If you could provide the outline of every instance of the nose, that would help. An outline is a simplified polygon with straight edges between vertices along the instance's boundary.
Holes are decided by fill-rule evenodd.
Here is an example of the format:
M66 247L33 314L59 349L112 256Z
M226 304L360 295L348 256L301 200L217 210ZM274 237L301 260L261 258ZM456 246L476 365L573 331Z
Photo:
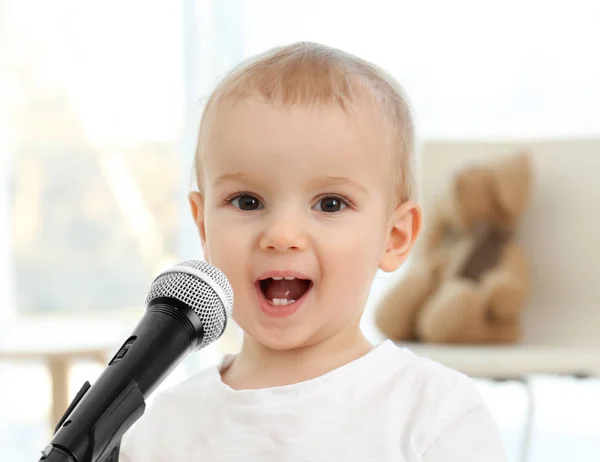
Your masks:
M303 220L294 217L289 213L284 213L273 217L266 224L260 240L260 246L262 250L276 250L282 252L293 250L303 250L307 248L308 239Z

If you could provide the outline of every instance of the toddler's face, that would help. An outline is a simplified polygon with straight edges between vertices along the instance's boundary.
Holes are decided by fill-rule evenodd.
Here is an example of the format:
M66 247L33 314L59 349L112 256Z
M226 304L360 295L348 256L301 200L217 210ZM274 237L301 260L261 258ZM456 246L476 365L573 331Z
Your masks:
M385 151L385 133L380 123L368 115L351 117L338 108L276 107L256 98L250 98L218 108L207 132L204 157L204 197L192 194L192 206L203 242L206 259L225 273L234 289L233 318L251 337L270 348L283 349L305 346L357 329L374 275L384 256L390 233L389 192L389 155Z

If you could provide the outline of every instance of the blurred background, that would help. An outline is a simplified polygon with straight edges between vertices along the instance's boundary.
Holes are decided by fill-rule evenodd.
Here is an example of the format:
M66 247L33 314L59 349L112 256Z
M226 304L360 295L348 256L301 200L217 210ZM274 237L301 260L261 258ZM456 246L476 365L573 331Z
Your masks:
M195 139L203 104L216 82L240 60L265 49L299 40L317 41L355 53L384 67L403 84L414 106L420 143L465 141L472 142L561 143L563 166L583 161L588 207L576 217L557 218L574 232L598 225L597 208L600 186L594 186L600 170L600 67L597 48L600 43L600 3L594 0L546 1L523 0L435 1L375 0L351 2L328 0L103 0L0 0L0 450L3 459L18 462L36 461L50 437L50 427L60 409L87 379L93 382L118 343L124 340L143 312L143 301L155 274L178 261L203 257L187 204ZM592 376L583 378L536 369L526 380L476 379L498 422L511 461L600 461L600 381ZM217 344L189 357L161 386L166 388L236 349L240 334L234 325ZM600 282L597 266L599 232L576 248L590 251L579 260L594 261L586 280ZM364 329L375 342L382 339L373 322L372 302L364 317ZM574 140L596 142L579 155L563 143ZM373 286L373 301L389 281L389 275L379 274ZM552 179L581 185L577 169ZM599 316L581 320L586 329L600 332ZM585 309L600 312L600 299L587 297ZM552 255L555 249L543 248L537 254ZM566 199L556 193L553 204Z

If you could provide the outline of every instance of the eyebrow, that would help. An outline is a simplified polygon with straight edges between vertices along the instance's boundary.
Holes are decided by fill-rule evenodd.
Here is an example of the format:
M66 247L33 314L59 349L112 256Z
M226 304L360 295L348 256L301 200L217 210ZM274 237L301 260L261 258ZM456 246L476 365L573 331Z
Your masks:
M225 183L231 181L236 181L249 182L250 180L250 176L244 173L233 173L231 174L225 174L220 176L213 182L213 186L217 186L221 184L221 183Z
M367 190L363 185L356 181L346 177L334 176L322 176L317 178L316 178L310 182L310 186L315 188L327 186L344 185L352 187L367 195L369 194Z
M369 194L366 188L360 183L347 177L335 176L329 176L325 175L314 179L309 182L309 187L313 188L317 188L329 186L344 185L352 187L369 196ZM248 183L252 182L252 177L244 173L240 172L238 173L234 173L221 175L213 182L213 186L217 186L223 183L234 181L239 181Z

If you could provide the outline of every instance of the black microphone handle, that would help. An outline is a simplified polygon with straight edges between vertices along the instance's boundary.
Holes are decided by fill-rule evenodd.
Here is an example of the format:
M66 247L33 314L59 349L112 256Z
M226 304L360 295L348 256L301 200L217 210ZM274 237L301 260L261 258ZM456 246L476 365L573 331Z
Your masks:
M49 462L76 462L68 453L57 447L52 447L50 444L43 452L44 456L40 461ZM104 453L97 462L118 462L119 458L120 438L114 446Z
M50 445L42 451L43 456L39 461L50 462L76 462L68 453L57 447L53 447Z
M63 417L49 446L53 448L46 457L41 457L40 462L97 462L116 444L131 425L144 413L144 400L182 360L185 356L199 345L203 337L203 326L198 316L186 305L176 300L163 298L154 300L149 306L130 336L119 349L93 386L82 389L83 395L76 398Z

